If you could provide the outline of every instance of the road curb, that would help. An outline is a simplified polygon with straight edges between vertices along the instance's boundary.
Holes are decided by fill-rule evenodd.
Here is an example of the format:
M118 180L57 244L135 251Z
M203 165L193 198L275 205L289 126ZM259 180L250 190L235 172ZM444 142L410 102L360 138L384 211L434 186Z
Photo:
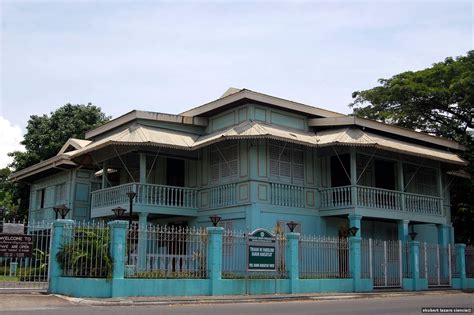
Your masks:
M204 304L228 304L251 303L289 302L296 301L320 301L343 300L358 299L381 298L428 295L441 295L462 293L462 290L445 290L441 291L393 292L387 292L340 294L328 294L288 295L273 295L245 296L224 296L220 297L204 296L189 297L185 298L181 297L157 297L156 300L135 300L132 298L108 299L96 299L78 298L61 295L53 295L77 305L104 306L135 306L158 305L168 306L169 305Z

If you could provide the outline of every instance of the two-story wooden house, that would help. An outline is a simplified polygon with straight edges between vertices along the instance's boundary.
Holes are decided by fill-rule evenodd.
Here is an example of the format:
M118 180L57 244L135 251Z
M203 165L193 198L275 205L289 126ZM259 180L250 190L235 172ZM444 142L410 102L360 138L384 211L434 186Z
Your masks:
M229 89L221 98L176 115L134 110L86 133L86 140L70 139L55 157L13 174L11 179L31 183L30 220L54 219L53 206L64 203L71 208L70 218L79 219L109 220L114 216L112 209L119 206L129 210L128 191L138 193L133 200L133 219L143 223L197 226L209 225L209 216L215 214L222 217L221 224L228 228L250 230L260 227L272 229L291 220L298 222L300 232L308 234L338 235L351 226L359 227L362 236L389 240L406 238L412 229L418 233L418 239L443 244L454 241L450 217L449 174L465 166L466 162L457 155L464 148L456 142L370 120L349 116L248 90Z

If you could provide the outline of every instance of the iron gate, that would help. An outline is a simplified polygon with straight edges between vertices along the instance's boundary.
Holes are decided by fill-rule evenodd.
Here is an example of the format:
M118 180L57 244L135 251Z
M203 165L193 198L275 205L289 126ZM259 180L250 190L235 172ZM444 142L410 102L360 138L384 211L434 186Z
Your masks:
M371 270L370 275L371 273L374 288L388 288L401 287L402 281L402 246L401 241L391 241L373 240L370 242Z
M51 238L51 223L41 222L24 224L24 234L32 237L32 253L31 257L13 258L15 257L0 257L0 290L11 289L26 289L47 290L49 281L49 266ZM3 224L0 224L0 232L3 232Z
M423 243L419 251L423 251L425 278L428 278L428 287L447 286L451 286L452 271L451 267L452 263L452 250L450 244L446 245Z

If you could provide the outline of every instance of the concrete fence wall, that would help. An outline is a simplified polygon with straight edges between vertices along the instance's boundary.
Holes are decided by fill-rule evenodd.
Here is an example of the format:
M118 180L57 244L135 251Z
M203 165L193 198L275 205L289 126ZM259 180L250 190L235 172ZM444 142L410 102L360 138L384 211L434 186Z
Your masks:
M224 295L259 294L317 293L322 292L368 292L373 290L373 284L372 279L362 278L361 253L361 238L357 236L349 238L349 269L351 277L342 279L299 279L300 262L299 243L300 233L287 233L286 266L287 278L281 279L222 279L222 254L223 228L217 227L207 227L208 236L207 263L207 279L150 279L126 278L124 265L125 261L128 222L122 221L113 221L109 223L111 238L109 251L113 261L113 270L111 279L78 277L63 277L56 256L62 246L64 230L64 226L75 223L70 220L55 220L54 225L50 265L50 281L49 292L57 294L62 294L79 297L95 297L162 296ZM403 278L402 288L406 290L428 290L428 280L420 277L419 254L419 242L412 240L409 244L409 261L412 278ZM455 249L457 253L456 268L460 270L458 279L453 277L451 287L460 289L474 288L474 279L466 278L464 253L465 245L457 244Z

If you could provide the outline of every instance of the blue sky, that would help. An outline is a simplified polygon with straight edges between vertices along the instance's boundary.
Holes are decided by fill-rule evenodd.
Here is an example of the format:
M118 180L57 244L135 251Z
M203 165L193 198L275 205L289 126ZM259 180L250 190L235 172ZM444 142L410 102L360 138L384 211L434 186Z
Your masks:
M176 1L172 2L146 1L22 1L0 0L1 17L0 148L0 168L7 163L6 152L16 149L30 115L47 113L66 103L91 103L101 106L104 112L115 117L133 109L177 113L217 98L230 86L249 89L349 114L352 91L374 87L378 78L386 78L403 71L422 69L449 56L460 56L473 48L473 1L333 1L329 2L277 1Z

